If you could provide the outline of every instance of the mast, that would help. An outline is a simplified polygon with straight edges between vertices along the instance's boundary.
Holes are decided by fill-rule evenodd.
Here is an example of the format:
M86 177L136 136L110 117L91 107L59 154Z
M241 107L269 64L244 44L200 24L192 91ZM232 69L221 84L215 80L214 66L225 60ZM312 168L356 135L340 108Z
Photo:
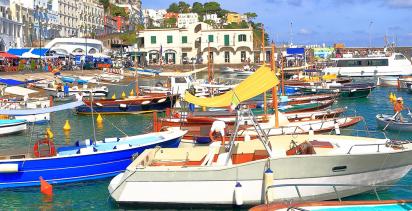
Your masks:
M211 58L210 45L210 41L208 41L208 80L209 84L210 84L213 78L213 74L211 66Z
M282 96L285 96L285 92L284 77L284 65L283 56L281 52L281 59L280 57L281 61L281 80Z
M266 61L265 54L265 47L264 30L264 26L262 23L262 37L261 44L262 58L263 66L264 66ZM265 90L264 95L264 102L263 106L264 110L264 119L267 120L267 95Z
M279 85L277 85L272 88L272 106L275 112L275 128L279 128L279 114L278 107L277 90L277 86ZM271 49L271 68L272 70L275 74L276 75L275 54L275 45L272 40Z

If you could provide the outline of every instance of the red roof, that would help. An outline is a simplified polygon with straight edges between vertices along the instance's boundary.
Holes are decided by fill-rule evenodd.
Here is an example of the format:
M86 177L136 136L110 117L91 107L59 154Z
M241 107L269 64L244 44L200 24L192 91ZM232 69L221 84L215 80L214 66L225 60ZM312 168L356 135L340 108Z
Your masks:
M20 58L18 56L5 52L0 51L0 57L7 58L15 59L16 58Z

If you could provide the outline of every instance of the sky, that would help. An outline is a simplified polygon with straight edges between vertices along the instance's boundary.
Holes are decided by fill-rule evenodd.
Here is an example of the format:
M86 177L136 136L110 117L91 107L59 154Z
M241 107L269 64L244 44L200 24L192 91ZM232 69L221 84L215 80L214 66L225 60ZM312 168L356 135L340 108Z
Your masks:
M222 8L240 13L251 12L257 13L258 17L255 21L264 23L266 29L271 39L277 43L290 42L297 44L325 44L329 47L335 43L343 43L347 46L359 47L364 46L382 47L384 44L384 38L386 34L389 42L396 41L398 46L412 46L412 0L214 0L221 4ZM143 9L166 9L172 2L178 2L178 0L142 0ZM190 5L196 1L190 0L186 0ZM196 0L199 2L208 2L203 0Z

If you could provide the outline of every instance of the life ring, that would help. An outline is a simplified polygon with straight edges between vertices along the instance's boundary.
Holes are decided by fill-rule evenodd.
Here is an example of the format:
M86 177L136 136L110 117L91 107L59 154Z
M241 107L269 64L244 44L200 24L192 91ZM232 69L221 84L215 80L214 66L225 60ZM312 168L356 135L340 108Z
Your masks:
M33 148L33 152L34 156L38 158L41 157L48 157L55 156L56 154L56 150L54 144L54 142L50 139L45 138L45 139L38 140L34 145ZM49 149L48 153L45 155L41 155L39 149L39 145L48 145Z

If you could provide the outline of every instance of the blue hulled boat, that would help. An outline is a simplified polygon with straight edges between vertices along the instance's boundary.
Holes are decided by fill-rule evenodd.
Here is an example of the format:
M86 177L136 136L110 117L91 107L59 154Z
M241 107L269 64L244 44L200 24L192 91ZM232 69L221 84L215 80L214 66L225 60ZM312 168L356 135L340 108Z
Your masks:
M74 146L55 147L53 141L49 139L43 139L36 142L31 153L26 153L10 155L2 155L0 162L0 188L6 188L28 186L36 186L40 184L39 178L40 176L50 183L64 183L95 179L114 176L125 170L125 169L132 161L132 156L149 148L153 148L159 146L163 148L173 148L178 146L182 137L187 131L167 131L135 136L131 136L120 138L105 138L104 140L95 142L89 139L82 141L78 141Z

